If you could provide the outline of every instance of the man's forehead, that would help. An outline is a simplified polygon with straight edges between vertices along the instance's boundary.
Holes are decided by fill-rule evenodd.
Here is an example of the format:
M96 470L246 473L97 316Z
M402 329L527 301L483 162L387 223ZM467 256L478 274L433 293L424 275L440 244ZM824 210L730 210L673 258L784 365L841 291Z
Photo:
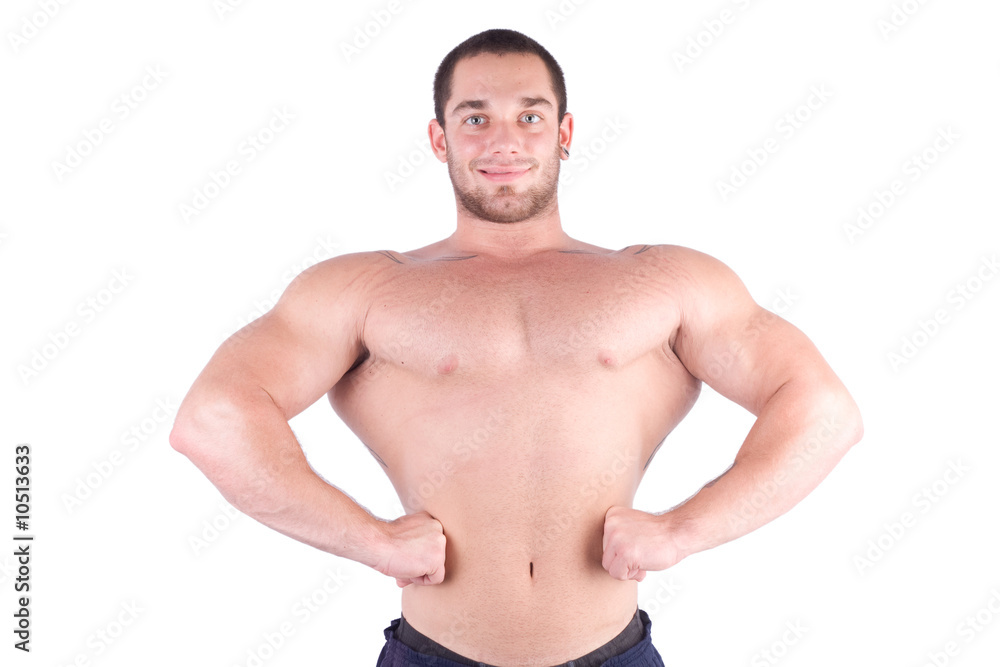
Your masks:
M549 72L541 58L533 54L503 54L485 53L463 59L456 64L452 79L451 92L451 107L465 100L478 100L487 101L503 97L544 99L555 105L555 97Z

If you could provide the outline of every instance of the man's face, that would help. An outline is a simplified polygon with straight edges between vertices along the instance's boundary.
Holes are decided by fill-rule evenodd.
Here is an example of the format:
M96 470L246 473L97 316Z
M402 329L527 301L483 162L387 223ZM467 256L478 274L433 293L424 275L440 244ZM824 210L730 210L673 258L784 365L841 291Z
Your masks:
M454 69L451 95L444 108L446 132L440 136L436 121L431 122L432 140L439 152L443 141L449 172L459 205L476 217L490 222L503 223L519 222L555 210L561 146L568 144L573 120L568 113L561 133L558 121L557 102L548 71L541 59L533 54L482 54L461 60Z

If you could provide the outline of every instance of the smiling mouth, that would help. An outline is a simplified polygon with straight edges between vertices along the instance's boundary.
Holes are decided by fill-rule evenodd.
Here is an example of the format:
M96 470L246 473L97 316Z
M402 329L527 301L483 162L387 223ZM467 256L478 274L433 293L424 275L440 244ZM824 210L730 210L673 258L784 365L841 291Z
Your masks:
M489 180L495 182L504 182L514 180L527 173L531 168L518 169L502 168L493 168L489 169L482 169L476 170Z

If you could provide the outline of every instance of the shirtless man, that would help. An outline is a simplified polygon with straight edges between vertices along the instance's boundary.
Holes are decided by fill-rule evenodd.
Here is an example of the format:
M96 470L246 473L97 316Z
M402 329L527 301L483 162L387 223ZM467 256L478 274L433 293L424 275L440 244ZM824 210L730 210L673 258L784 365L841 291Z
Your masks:
M565 87L559 66L538 43L512 31L494 30L469 38L444 59L435 80L435 113L428 130L435 155L448 166L457 201L457 229L450 237L417 250L347 253L298 276L273 310L227 340L198 377L180 409L170 438L240 510L290 537L374 568L402 586L402 616L389 626L379 665L663 665L650 640L650 620L637 606L637 582L691 555L744 535L789 510L819 483L863 433L858 409L844 387L803 332L755 304L734 272L708 255L673 245L635 245L613 251L575 240L562 231L556 196L559 165L572 148L573 116L565 111ZM729 469L682 505L656 515L631 508L636 489L657 448L693 405L702 381L758 417ZM287 422L323 395L384 468L407 513L392 521L379 519L312 472Z

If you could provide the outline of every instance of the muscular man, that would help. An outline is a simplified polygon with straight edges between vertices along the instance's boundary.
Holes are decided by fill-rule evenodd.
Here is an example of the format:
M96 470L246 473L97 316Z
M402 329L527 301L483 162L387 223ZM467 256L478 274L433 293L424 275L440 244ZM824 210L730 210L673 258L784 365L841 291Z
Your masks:
M457 228L450 237L416 250L350 253L331 259L297 277L272 311L225 341L195 382L179 411L170 441L205 473L235 507L292 538L370 566L402 586L402 615L388 627L379 665L663 665L650 640L650 620L637 606L637 584L648 571L669 568L684 558L746 534L787 511L813 489L862 435L857 405L805 335L789 323L759 307L733 272L712 257L683 247L639 244L613 251L573 239L561 227L556 195L559 167L572 149L573 126L560 67L542 46L515 31L491 30L468 39L443 59L435 80L435 115L428 129L435 156L447 163L457 201ZM693 405L703 382L757 416L730 469L683 504L655 515L631 508L635 492L657 448ZM384 468L407 512L395 520L380 520L312 472L287 422L323 395Z

